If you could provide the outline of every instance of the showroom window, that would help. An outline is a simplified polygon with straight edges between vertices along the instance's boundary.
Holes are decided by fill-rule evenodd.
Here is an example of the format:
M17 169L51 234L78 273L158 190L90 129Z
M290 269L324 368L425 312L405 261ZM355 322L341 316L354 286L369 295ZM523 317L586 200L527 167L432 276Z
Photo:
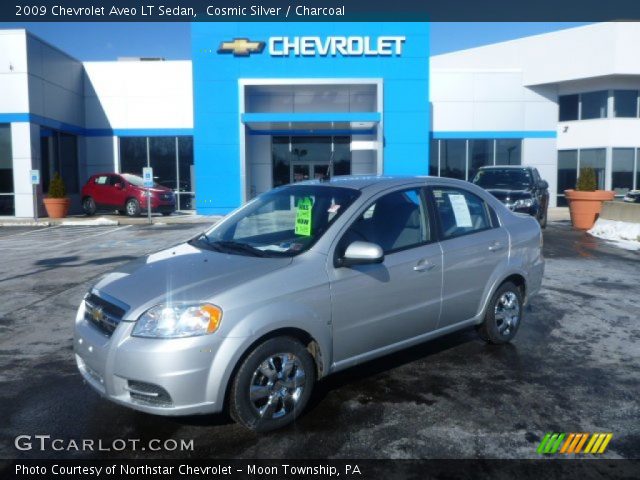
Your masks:
M466 140L441 140L440 157L440 176L465 180L466 178L466 147L467 149Z
M581 99L580 108L580 116L581 120L604 118L607 118L607 111L608 91L604 90L594 92L584 93L580 95Z
M68 193L72 194L79 193L79 177L77 136L55 130L44 128L40 128L40 134L41 156L41 183L44 193L48 193L49 184L55 173L60 173Z
M480 167L490 165L521 165L522 139L433 139L430 144L429 165L429 175L453 178L472 181Z
M14 199L13 164L12 155L11 127L10 124L0 124L0 216L11 216L15 214Z
M559 117L559 121L566 121L608 118L608 104L609 90L600 90L602 91L587 92L579 94L562 95L558 97ZM621 103L621 108L627 110L630 105ZM627 98L621 101L621 102L630 100ZM628 91L619 91L623 93Z
M637 149L631 148L612 148L612 188L615 192L616 196L624 196L629 190L634 189L634 173Z
M638 90L614 90L613 94L614 100L614 117L621 118L634 118L638 117Z
M597 189L605 189L606 169L606 149L602 148L596 148L592 149L570 150L562 150L558 152L558 169L557 206L567 206L564 196L564 190L575 188L578 175L581 169L590 167L594 169L596 174Z
M149 166L153 168L154 180L159 184L172 189L176 194L176 209L181 210L190 210L195 208L194 199L193 138L189 136L160 136L156 137L119 137L120 165L120 172L133 174L142 176L142 168Z
M579 94L573 94L571 95L563 95L559 97L559 121L567 121L578 120L579 116Z

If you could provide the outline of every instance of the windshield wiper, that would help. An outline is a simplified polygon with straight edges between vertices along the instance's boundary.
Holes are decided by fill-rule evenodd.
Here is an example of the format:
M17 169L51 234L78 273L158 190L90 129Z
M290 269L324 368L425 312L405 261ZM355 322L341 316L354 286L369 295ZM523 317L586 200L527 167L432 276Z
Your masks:
M232 241L215 241L213 242L207 242L214 248L218 247L222 250L241 252L247 253L259 257L264 257L268 255L266 253L248 244Z

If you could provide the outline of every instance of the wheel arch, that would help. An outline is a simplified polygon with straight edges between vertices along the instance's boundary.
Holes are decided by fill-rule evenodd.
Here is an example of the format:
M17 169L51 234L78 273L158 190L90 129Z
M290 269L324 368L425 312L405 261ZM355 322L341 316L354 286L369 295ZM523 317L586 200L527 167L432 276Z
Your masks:
M476 319L476 323L481 323L486 315L486 309L487 309L491 299L497 290L506 282L513 282L520 290L524 303L526 303L527 287L526 277L521 271L513 271L495 281L493 284L488 290L484 298L482 307Z

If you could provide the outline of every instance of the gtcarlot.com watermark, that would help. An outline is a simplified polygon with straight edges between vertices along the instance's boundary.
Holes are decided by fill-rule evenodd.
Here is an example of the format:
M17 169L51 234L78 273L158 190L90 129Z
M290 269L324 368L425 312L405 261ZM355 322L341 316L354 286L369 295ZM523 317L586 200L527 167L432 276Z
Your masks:
M49 435L20 435L15 438L14 443L15 448L20 451L64 451L97 452L142 451L155 451L182 452L194 450L194 440L177 439L151 439L147 440L137 439L126 439L118 438L109 440L99 439L68 439L56 438Z

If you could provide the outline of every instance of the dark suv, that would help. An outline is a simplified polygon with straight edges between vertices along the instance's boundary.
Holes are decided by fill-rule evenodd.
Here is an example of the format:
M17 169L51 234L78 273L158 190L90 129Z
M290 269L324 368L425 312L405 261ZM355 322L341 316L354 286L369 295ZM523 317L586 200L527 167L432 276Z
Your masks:
M536 168L528 166L488 166L480 168L472 182L483 188L496 197L512 211L529 214L535 217L540 224L541 228L546 228L547 214L549 200L548 183L541 178Z
M147 195L149 195L152 212L159 212L166 216L175 211L175 195L171 189L157 184L148 189L144 186L142 177L130 174L102 173L91 176L82 189L82 204L85 213L90 216L95 214L98 209L107 210L116 210L120 213L125 213L130 216L136 216L147 209L148 202Z

